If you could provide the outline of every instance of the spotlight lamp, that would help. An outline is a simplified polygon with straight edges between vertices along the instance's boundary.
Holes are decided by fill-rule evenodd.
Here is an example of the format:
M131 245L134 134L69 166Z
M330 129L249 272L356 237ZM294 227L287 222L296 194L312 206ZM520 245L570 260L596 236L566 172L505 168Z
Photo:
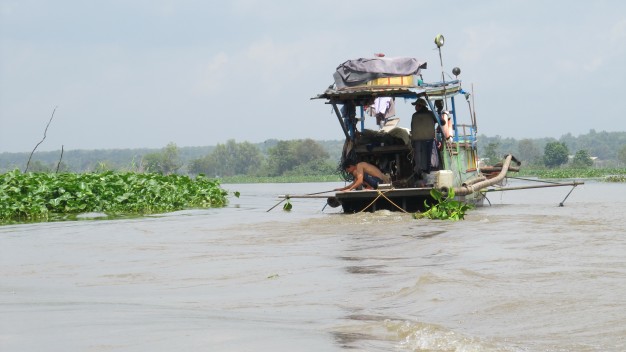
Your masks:
M444 44L445 39L443 35L442 34L438 34L435 38L434 42L438 48L442 47Z

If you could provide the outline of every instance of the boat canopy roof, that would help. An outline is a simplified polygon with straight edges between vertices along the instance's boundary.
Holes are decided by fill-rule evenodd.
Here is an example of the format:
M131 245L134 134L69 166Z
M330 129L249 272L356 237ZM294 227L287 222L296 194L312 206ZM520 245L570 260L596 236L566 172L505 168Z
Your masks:
M419 75L421 70L427 68L427 63L408 57L398 57L394 58L382 57L376 57L372 58L361 58L352 60L348 60L339 65L333 75L336 87L340 89L365 84L369 81L379 78L402 76Z
M327 99L330 104L343 104L349 101L353 102L357 105L369 105L376 97L396 97L410 99L416 99L419 97L425 97L430 100L441 99L463 93L460 79L446 82L424 83L418 86L417 85L407 86L382 86L364 85L337 89L335 85L329 87L326 91L311 98L312 99Z
M361 106L370 105L377 97L398 97L408 99L416 99L421 96L431 100L448 98L462 92L460 80L453 80L446 82L424 83L421 78L421 70L427 68L427 63L410 57L389 58L385 57L375 57L348 60L339 65L333 75L334 83L323 93L310 99L327 99L329 104L344 104L349 102Z

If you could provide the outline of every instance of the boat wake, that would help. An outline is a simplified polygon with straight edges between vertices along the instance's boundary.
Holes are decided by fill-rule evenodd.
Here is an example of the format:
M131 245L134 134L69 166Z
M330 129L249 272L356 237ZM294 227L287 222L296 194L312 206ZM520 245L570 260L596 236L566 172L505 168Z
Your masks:
M412 351L459 351L468 352L472 351L489 352L520 352L524 350L523 348L502 343L483 338L479 338L463 334L438 325L433 324L405 321L398 321L386 320L385 324L388 330L395 331L402 342L399 344L402 349Z

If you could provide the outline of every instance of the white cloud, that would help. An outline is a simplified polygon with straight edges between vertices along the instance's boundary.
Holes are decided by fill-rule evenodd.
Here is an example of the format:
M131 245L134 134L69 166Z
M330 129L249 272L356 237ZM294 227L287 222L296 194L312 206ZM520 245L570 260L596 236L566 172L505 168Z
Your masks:
M465 34L467 38L464 45L460 50L461 61L478 61L486 59L493 60L494 57L499 57L503 54L507 53L511 46L511 42L515 37L515 33L510 29L506 29L493 23L481 26L477 26L465 29Z
M219 52L210 59L200 70L199 79L196 92L202 95L210 95L215 93L229 81L230 61L229 55L223 52Z
M279 66L285 61L286 57L289 53L289 50L285 47L281 47L275 44L273 40L266 38L259 41L253 42L249 47L245 55L246 60L249 60L254 67L262 70L259 72L265 75L274 73Z
M588 72L594 72L600 69L603 65L605 61L603 57L599 56L595 56L584 64L582 66L583 70L587 71Z
M231 53L221 52L214 55L200 70L198 89L201 94L215 94L220 90L224 91L244 84L250 87L261 85L265 91L284 87L284 81L292 80L294 75L303 74L303 69L307 64L307 57L306 48L297 43L280 43L268 38L264 38L252 42L240 51Z
M610 35L610 41L614 43L621 43L623 48L624 44L624 40L626 40L626 18L615 23L611 26Z
M300 40L284 42L278 42L268 38L265 38L254 42L249 45L245 53L240 57L241 61L239 64L254 73L255 80L262 85L263 89L272 92L279 90L284 91L285 87L291 86L295 83L302 84L305 76L311 79L311 68L315 65L319 68L320 57L319 44L319 40L315 38L307 38ZM333 72L328 72L329 77Z
M554 65L557 70L563 73L570 75L574 75L584 73L592 73L597 71L601 69L605 63L605 59L600 56L595 56L590 58L566 59L558 59L554 61Z

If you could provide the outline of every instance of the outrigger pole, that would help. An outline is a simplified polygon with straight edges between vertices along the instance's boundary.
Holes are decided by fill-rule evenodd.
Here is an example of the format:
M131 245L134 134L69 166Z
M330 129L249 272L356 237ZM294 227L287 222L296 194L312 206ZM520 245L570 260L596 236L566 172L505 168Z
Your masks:
M562 202L558 203L560 207L563 207L566 200L575 188L579 185L585 184L584 182L578 181L566 183L553 183L541 185L529 186L505 187L494 189L487 189L482 191L483 193L500 191L519 190L555 187L572 186L572 188L565 197Z
M289 199L289 196L286 196L286 197L267 210L266 212L269 212L270 211L283 202L288 199Z
M569 185L573 186L571 190L570 191L559 205L561 207L563 207L565 202L576 186L584 184L584 182L580 181L576 181L568 183L550 182L551 181L529 179L525 178L515 177L511 177L511 178L523 180L528 181L538 182L551 184L553 185L549 186L544 185L541 187L548 187L569 186ZM542 188L540 187L533 187L531 186L527 188ZM525 188L520 188L523 189Z
M290 194L283 195L279 195L278 198L284 198L266 211L266 213L270 211L286 200L294 198L328 198L328 196L320 196L320 194L332 192L335 190L330 190L328 191L324 191L312 193L301 195L288 195Z
M493 186L505 178L510 166L510 162L514 161L519 165L519 161L510 154L506 156L499 174L496 176L489 179L481 179L469 180L459 187L454 187L454 194L459 195L467 195L476 192L484 193L498 191L517 190L539 188L569 186L573 186L573 187L562 202L558 206L562 206L575 187L584 183L585 182L576 181L568 183L553 183L541 181L536 181L539 182L549 183L549 184L533 186L506 187L490 189L487 189L487 187Z
M530 186L505 187L498 188L492 189L487 189L481 192L494 192L498 191L521 190L529 189L544 188L557 187L566 186L571 186L576 187L576 186L584 184L584 182L583 182L573 181L575 182L565 183L560 183L540 185ZM569 192L568 195L569 197ZM562 207L562 202L561 205Z
M564 206L564 203L569 196L577 185L575 181L572 188L568 193L561 203L559 203L559 206L562 207Z
M334 192L334 188L333 190L318 192L301 195L288 195L290 194L283 195L279 195L278 198L283 198L287 199L292 198L326 198L329 196L320 196L320 194Z

